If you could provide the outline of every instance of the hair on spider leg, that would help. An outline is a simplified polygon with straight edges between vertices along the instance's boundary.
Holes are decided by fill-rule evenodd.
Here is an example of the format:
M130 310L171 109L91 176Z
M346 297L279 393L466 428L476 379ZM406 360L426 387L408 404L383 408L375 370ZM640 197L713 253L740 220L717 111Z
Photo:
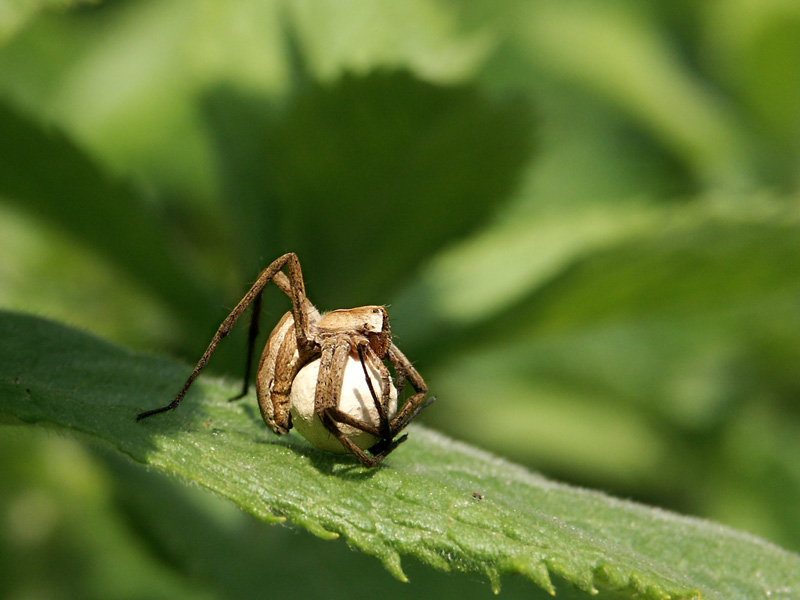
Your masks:
M177 408L188 390L217 348L246 309L252 306L242 392L230 400L240 399L247 394L259 328L262 294L268 283L273 282L291 301L291 310L283 315L269 335L256 370L256 393L262 418L275 434L286 434L294 426L311 443L330 452L351 453L366 467L376 466L408 437L398 436L435 398L426 399L428 390L423 378L393 342L386 307L374 305L321 313L308 301L299 261L293 252L278 258L262 271L255 282L218 328L205 352L172 402L162 407L139 413L137 421ZM401 403L397 399L407 382L414 392Z

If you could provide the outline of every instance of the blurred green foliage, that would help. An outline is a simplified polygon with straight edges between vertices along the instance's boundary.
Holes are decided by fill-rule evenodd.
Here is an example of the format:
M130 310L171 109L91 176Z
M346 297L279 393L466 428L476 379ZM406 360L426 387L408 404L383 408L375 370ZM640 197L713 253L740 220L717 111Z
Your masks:
M287 249L299 252L310 297L323 309L378 302L389 304L397 342L417 364L440 401L423 418L427 424L515 459L552 476L728 523L800 551L800 374L800 206L800 4L775 0L716 0L704 3L615 0L346 2L214 1L2 2L0 13L0 305L53 317L133 346L194 360L259 268ZM102 454L43 436L4 435L3 468L3 571L9 597L51 597L51 589L76 589L75 597L108 597L108 581L123 560L133 577L128 596L150 596L134 585L137 577L157 581L166 595L197 595L179 553L131 537L130 511L108 502L107 488L125 485L124 469ZM241 371L242 333L217 355L210 368L236 376ZM41 537L11 536L16 511L39 507ZM84 554L95 579L76 569L36 571ZM287 308L284 297L268 293L264 328ZM203 519L235 519L226 508L202 506ZM144 477L138 493L155 498L161 482ZM389 576L363 561L381 590ZM57 478L42 468L56 457L64 461ZM75 506L105 506L75 520Z

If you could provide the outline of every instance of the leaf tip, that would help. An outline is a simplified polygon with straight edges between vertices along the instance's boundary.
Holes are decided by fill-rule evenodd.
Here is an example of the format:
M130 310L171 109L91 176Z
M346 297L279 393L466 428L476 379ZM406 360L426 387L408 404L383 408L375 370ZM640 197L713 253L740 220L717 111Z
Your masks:
M328 541L337 539L340 535L338 533L327 529L321 524L318 522L313 520L295 517L291 519L297 525L304 528L317 537Z
M507 573L517 573L527 578L537 585L552 596L556 596L556 590L552 583L550 576L550 572L545 561L534 561L516 560L504 565L503 571Z
M402 582L406 583L409 581L402 568L400 555L396 552L392 552L389 554L380 557L386 569L397 579Z

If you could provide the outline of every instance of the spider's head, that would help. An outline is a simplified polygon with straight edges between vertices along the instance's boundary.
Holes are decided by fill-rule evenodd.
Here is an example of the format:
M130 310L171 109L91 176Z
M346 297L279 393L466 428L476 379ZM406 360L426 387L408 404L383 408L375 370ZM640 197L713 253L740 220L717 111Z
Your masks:
M387 313L383 306L366 306L350 309L341 309L332 311L323 315L318 324L320 334L337 333L345 333L357 338L366 339L373 351L381 358L385 356L391 345L391 332Z
M369 344L378 357L383 358L387 353L391 345L391 332L388 315L385 309L381 306L368 306L356 310L364 310L368 316L365 316L364 323L365 332L369 340Z

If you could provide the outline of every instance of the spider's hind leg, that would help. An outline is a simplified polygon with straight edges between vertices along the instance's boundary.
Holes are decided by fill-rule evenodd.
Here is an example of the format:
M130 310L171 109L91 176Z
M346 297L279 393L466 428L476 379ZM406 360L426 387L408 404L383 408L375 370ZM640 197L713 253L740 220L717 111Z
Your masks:
M251 320L248 335L248 345L243 384L241 392L227 401L231 402L238 400L246 396L248 392L256 341L259 333L259 320L263 293L263 289L253 298Z
M267 284L274 279L276 285L291 297L298 347L307 349L311 343L308 336L309 328L309 311L315 310L306 299L300 266L296 255L290 252L278 258L260 273L255 283L220 325L208 346L181 389L173 400L167 405L137 414L136 420L140 421L151 416L177 408L194 381L202 371L220 343L229 333L241 315L256 299L260 300L261 293ZM289 272L288 278L280 272L285 266ZM251 334L253 328L251 323Z

